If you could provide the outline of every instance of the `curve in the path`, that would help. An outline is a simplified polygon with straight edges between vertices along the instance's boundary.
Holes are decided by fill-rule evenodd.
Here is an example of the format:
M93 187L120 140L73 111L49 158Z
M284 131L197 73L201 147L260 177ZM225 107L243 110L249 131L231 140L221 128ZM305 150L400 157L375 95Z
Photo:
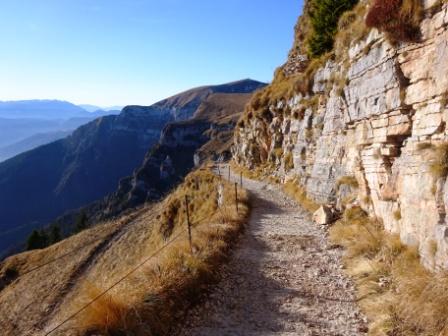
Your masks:
M341 251L330 246L327 242L325 230L310 221L310 216L278 188L262 182L244 179L245 187L250 191L253 210L249 224L230 262L223 268L221 281L211 291L203 303L195 308L188 314L184 323L176 334L180 336L208 336L241 335L247 336L282 335L286 336L299 335L351 336L363 334L365 327L362 316L356 305L353 285L341 270Z

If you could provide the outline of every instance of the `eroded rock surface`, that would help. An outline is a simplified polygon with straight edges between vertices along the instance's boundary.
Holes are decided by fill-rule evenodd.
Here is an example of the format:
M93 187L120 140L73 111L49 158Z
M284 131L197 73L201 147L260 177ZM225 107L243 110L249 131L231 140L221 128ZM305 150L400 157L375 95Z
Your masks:
M382 34L373 29L363 40L351 43L349 51L343 59L338 61L329 60L314 75L312 93L309 97L298 93L292 98L278 100L277 104L270 107L272 119L268 125L259 118L252 118L239 128L235 139L234 158L241 164L251 167L268 162L280 177L298 176L308 195L319 203L336 205L341 211L348 201L359 203L370 215L380 218L388 231L399 234L405 243L418 245L425 265L437 268L448 268L448 227L446 211L448 199L448 187L446 176L435 175L430 166L437 161L437 148L448 141L446 124L448 117L448 8L447 3L437 9L428 9L435 4L430 1L425 3L426 8L425 17L421 24L421 41L413 43L390 44ZM357 188L348 189L337 181L346 176L356 179Z

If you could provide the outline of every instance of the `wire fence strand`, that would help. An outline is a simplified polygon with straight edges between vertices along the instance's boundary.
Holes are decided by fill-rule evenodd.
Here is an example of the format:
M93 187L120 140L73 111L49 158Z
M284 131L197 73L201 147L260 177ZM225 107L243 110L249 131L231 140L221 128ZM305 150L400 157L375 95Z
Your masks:
M164 245L130 270L105 290L68 317L45 334L45 336L50 335L80 314L81 313L94 303L103 297L113 289L128 278L151 260L160 254L160 253L177 240L183 235L187 233L187 229L182 229L175 237L171 239ZM38 270L85 248L96 242L103 240L105 237L99 237L60 256L52 259L25 272L19 275L14 281L16 281L22 277ZM198 220L191 224L193 229L197 229L204 224L203 222L210 219L210 215L199 220ZM205 196L199 197L197 195L192 197L195 199L199 199L204 201L210 198ZM221 206L218 204L217 209L225 219L225 215Z
M108 293L117 286L128 278L151 260L160 254L164 250L178 239L183 235L187 233L186 229L181 230L177 235L164 245L129 271L118 280L105 290L68 317L45 334L44 336L48 336L57 330L84 311L90 306ZM208 217L204 217L193 224L193 228L196 229L202 225L198 225L208 219Z
M120 284L144 265L159 254L184 234L187 232L183 230L167 243L160 248L128 272L117 281L105 290L68 317L44 335L47 336L51 334L60 328L68 322L73 319L90 306L104 296L114 288Z

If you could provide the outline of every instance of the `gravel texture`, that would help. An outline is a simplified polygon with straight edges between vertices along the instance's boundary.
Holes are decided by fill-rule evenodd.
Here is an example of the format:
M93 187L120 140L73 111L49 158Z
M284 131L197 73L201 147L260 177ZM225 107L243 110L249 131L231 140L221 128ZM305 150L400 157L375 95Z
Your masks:
M313 223L308 213L300 207L277 187L261 182L244 179L244 185L251 193L253 210L249 224L229 263L223 267L221 280L212 288L202 303L191 310L180 328L174 334L178 336L257 335L310 335L343 336L364 335L366 331L365 321L356 304L353 284L343 273L341 263L341 250L333 247L327 241L325 229ZM220 171L228 171L223 166Z

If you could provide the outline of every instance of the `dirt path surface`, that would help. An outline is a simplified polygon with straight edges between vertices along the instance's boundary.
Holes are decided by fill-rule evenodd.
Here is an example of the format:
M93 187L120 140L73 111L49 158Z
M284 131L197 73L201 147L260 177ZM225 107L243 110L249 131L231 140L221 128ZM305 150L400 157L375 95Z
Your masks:
M180 336L269 335L310 335L341 336L364 335L365 325L363 318L354 301L354 286L341 270L341 251L330 246L327 241L325 231L311 221L310 216L280 190L276 187L262 182L244 179L244 186L251 192L253 209L249 224L230 262L224 267L221 281L213 288L203 303L191 311L176 335Z

